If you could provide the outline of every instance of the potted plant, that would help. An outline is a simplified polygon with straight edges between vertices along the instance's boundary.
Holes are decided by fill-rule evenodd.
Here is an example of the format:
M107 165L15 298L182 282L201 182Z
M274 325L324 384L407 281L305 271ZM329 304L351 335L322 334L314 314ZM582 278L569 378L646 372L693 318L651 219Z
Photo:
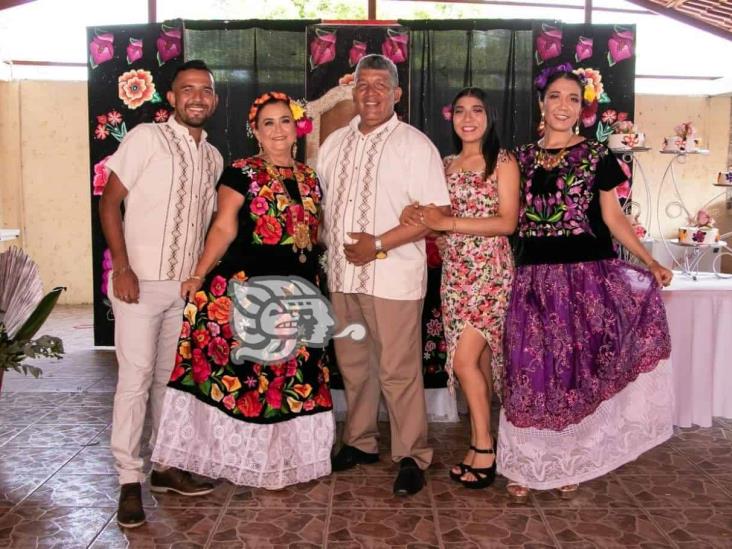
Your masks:
M46 335L35 338L37 333L52 311L61 293L66 288L58 287L43 295L37 265L23 252L15 247L0 255L0 390L4 372L11 369L24 374L30 374L37 378L42 373L41 369L24 363L27 358L60 358L64 353L62 342L59 338Z

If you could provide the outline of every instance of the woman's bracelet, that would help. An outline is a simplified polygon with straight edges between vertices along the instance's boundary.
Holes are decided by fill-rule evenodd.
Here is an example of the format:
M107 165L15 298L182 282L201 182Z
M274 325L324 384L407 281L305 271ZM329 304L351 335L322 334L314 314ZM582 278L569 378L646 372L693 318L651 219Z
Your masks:
M126 272L131 271L131 266L128 264L118 269L113 270L111 276L112 280L121 274L122 274Z
M193 274L189 276L189 279L192 279L202 281L204 280L204 277L200 275Z

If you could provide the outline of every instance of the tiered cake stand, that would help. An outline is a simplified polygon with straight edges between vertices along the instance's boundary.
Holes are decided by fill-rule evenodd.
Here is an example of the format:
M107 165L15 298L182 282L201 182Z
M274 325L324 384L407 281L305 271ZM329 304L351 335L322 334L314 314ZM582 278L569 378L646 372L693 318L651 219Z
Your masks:
M712 264L714 274L720 278L728 278L732 276L721 273L721 260L724 255L732 255L732 251L725 239L732 237L732 232L720 236L719 242L708 244L689 244L680 242L676 239L668 239L661 237L662 241L674 263L674 268L693 280L697 280L700 263L707 253L715 254ZM683 164L689 155L696 154L706 155L709 151L703 150L698 150L691 152L673 152L661 151L662 154L672 155L662 178L658 191L656 208L657 212L657 226L659 234L663 234L661 227L660 218L662 190L668 180L672 186L675 200L667 204L664 210L667 216L672 219L684 217L690 219L694 217L685 205L679 189L674 169L674 163ZM704 209L713 202L726 194L723 190L703 205L700 209ZM672 248L682 247L683 251L679 258Z

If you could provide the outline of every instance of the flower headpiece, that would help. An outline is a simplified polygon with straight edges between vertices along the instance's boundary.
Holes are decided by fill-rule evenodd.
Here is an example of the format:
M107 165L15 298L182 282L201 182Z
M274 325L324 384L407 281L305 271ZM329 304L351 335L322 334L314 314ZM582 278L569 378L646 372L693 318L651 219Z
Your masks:
M597 100L597 97L602 93L602 89L598 90L595 84L593 75L597 72L592 69L586 69L582 68L574 69L569 62L544 68L537 76L534 81L536 89L541 92L545 90L550 77L558 73L573 73L580 79L582 86L583 103L590 104Z
M556 73L573 72L573 67L569 62L557 65L546 67L539 72L534 81L536 89L541 92L546 88L549 78Z
M272 100L281 101L287 103L290 109L296 128L296 133L298 138L302 137L308 134L312 131L313 127L312 119L306 113L303 101L298 101L291 98L283 92L274 91L265 93L256 98L249 110L247 126L247 133L249 137L254 137L253 131L259 110L264 104Z

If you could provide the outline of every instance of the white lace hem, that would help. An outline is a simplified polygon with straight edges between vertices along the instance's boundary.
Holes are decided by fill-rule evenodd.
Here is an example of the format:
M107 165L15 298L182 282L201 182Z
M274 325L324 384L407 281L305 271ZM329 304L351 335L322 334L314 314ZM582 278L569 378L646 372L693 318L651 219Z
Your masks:
M329 475L331 471L330 455L334 440L335 423L332 411L299 417L273 424L255 424L232 418L219 410L204 403L188 393L169 388L165 392L163 413L153 454L152 461L168 467L175 467L214 479L224 478L238 485L276 489Z
M531 428L518 428L508 421L502 408L498 435L497 471L512 481L532 489L546 490L584 482L603 475L637 458L643 453L669 439L673 432L673 403L670 360L660 362L653 371L642 374L615 396L601 404L596 411L578 424L570 426L561 431Z

